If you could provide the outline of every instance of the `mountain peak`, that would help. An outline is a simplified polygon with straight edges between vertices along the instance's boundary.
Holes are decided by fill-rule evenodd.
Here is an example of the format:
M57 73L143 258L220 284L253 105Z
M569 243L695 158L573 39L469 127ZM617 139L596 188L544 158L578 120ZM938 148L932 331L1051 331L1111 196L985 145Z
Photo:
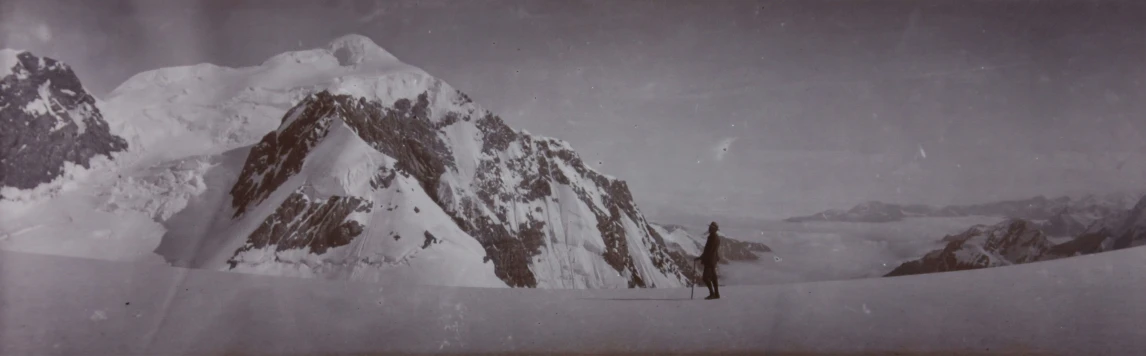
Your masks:
M66 64L47 57L38 57L28 51L0 50L0 65L7 67L7 73L0 73L0 126L6 129L0 133L0 187L12 187L20 190L32 189L55 180L65 174L68 163L90 168L90 161L97 156L107 156L126 149L128 144L121 138L110 133L108 125L96 105L95 99L84 88L78 77Z
M265 68L292 67L301 64L323 70L346 70L358 67L368 67L389 66L402 63L395 56L378 45L368 37L356 34L348 34L334 39L323 46L315 48L281 53L265 60L260 66ZM295 69L287 69L291 72Z
M357 34L348 34L337 38L329 42L326 48L336 57L342 66L356 65L363 62L374 61L397 61L398 59L390 53L378 45L372 40L365 36Z
M279 126L251 148L229 196L231 223L253 228L226 234L217 247L186 255L176 252L171 258L194 267L222 267L237 271L293 270L302 266L316 266L315 275L341 279L346 272L370 280L372 274L413 273L439 283L461 271L478 274L492 285L538 288L670 287L687 285L696 275L687 256L670 250L637 208L626 184L595 171L564 143L515 131L496 115L477 106L463 93L427 76L410 77L399 75L371 83L375 91L393 94L365 96L324 89L305 98L283 115ZM432 262L450 259L450 265L407 266L407 270L395 270L396 264ZM286 255L307 255L301 262ZM339 89L357 79L346 77ZM190 239L181 239L170 246L187 244ZM183 247L165 247L165 251L178 251Z

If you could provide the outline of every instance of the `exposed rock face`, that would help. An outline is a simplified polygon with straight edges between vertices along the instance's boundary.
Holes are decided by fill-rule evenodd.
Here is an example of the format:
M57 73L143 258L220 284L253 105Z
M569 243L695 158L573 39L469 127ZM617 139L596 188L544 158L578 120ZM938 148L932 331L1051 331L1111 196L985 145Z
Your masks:
M338 114L332 102L320 100L307 101L308 105L295 107L283 118L297 118L296 122L283 128L281 132L273 132L266 135L263 140L253 147L244 165L241 177L231 190L234 217L240 217L248 207L260 203L289 178L300 171L307 156L320 139L326 136L331 120L321 120L330 115Z
M125 140L110 133L108 124L97 107L95 99L86 91L73 71L64 63L48 58L35 56L31 53L0 50L0 57L8 57L2 62L14 64L9 68L0 68L0 128L0 187L13 187L19 189L31 189L60 177L64 173L65 163L69 163L88 168L94 156L107 156L128 148Z
M330 197L323 201L314 201L301 189L293 194L249 236L248 243L236 251L236 255L249 250L273 246L276 251L285 251L295 249L306 249L317 254L323 254L328 248L346 245L363 232L364 228L359 222L346 219L353 212L370 212L372 207L367 201L353 197ZM228 261L232 268L239 262L232 259Z

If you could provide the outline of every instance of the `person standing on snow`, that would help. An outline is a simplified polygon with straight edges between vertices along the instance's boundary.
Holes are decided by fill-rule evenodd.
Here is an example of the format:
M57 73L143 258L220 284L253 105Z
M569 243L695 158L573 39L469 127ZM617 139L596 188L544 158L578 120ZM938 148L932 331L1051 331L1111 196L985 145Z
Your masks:
M720 239L718 233L718 225L713 221L709 226L708 235L707 240L702 255L694 259L701 262L704 266L702 277L703 281L709 289L710 295L704 299L720 299L716 270L719 259L718 251L720 243Z

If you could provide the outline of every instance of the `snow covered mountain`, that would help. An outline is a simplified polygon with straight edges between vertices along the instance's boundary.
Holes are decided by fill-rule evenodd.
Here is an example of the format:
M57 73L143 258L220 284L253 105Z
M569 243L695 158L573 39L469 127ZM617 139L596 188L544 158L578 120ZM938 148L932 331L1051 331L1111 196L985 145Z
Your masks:
M130 162L143 166L193 156L216 154L257 143L266 133L277 128L283 115L299 101L311 94L331 86L335 80L353 80L357 75L369 76L412 69L361 36L346 36L331 43L328 47L280 54L257 66L238 68L221 67L210 63L157 69L136 74L112 91L103 106L108 115L123 119L111 123L116 132L121 132L133 147Z
M1010 219L993 226L975 226L963 233L943 238L948 244L942 249L931 252L917 260L905 262L885 276L892 276L964 270L1027 263L1096 253L1146 245L1146 197L1142 197L1134 207L1117 212L1101 211L1100 215L1090 211L1081 211L1075 216L1092 217L1093 221L1071 240L1057 244L1052 243L1047 237L1054 236L1045 232L1046 224L1039 224L1020 219ZM1081 218L1073 217L1070 223L1081 225ZM1095 203L1089 206L1107 209Z
M172 128L163 143L210 141L200 145L182 145L182 153L158 152L158 139L135 135L144 151L140 160L195 154L220 154L243 159L218 160L217 176L204 183L209 187L172 218L158 252L177 265L268 274L360 280L399 280L433 284L557 288L666 287L685 285L695 274L689 257L671 249L635 205L626 183L592 170L565 142L510 129L499 117L475 104L469 97L419 69L401 63L365 37L352 35L337 39L325 48L281 54L256 67L233 69L203 65L141 73L117 89L109 104L146 124ZM242 143L261 128L271 132L246 149ZM268 115L297 96L302 99L272 120ZM211 120L224 113L243 111L245 116L230 120Z
M68 65L50 58L40 57L26 51L3 49L0 53L0 125L4 128L0 133L0 188L7 188L8 193L0 192L0 199L14 194L18 190L29 190L54 181L66 175L68 166L90 168L93 160L99 157L110 159L112 154L127 149L127 141L109 132L109 126L98 109L94 97L87 92L76 75Z
M1002 201L982 204L935 207L923 205L903 205L886 203L875 201L862 203L848 210L833 209L807 216L792 217L784 220L790 222L832 221L845 222L863 222L878 223L899 221L910 217L954 217L977 216L998 216L1036 221L1052 236L1073 236L1090 224L1097 220L1124 210L1134 204L1143 195L1139 193L1123 194L1087 195L1079 197L1064 196L1052 199L1041 196L1028 199Z
M917 260L905 262L887 274L888 277L895 276L967 270L1032 262L1052 258L1051 250L1055 246L1036 225L1028 221L1020 219L1010 219L991 226L981 225L975 226L962 233L942 238L948 244L942 249L933 251Z

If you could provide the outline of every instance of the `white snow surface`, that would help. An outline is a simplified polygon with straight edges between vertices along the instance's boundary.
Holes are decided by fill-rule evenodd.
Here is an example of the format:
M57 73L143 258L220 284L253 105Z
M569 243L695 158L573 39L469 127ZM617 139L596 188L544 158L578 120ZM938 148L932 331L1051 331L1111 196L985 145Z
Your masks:
M159 244L166 229L159 222L183 207L188 197L201 190L201 186L196 184L197 171L205 168L197 161L173 162L143 171L127 173L117 171L119 167L106 157L100 156L92 160L90 170L67 162L63 175L51 182L30 190L4 189L5 200L0 200L0 250L6 250L120 261L143 261L162 263L162 258L152 252Z
M1137 307L1146 296L1146 248L1131 248L1102 254L990 269L905 277L764 286L723 287L720 301L690 300L688 288L617 290L537 290L412 286L394 287L380 284L267 277L7 252L0 252L0 300L6 308L0 315L0 354L63 354L165 355L243 353L277 354L420 353L582 353L781 352L887 354L891 351L942 354L1012 353L1078 355L1133 355L1146 349L1146 308Z

